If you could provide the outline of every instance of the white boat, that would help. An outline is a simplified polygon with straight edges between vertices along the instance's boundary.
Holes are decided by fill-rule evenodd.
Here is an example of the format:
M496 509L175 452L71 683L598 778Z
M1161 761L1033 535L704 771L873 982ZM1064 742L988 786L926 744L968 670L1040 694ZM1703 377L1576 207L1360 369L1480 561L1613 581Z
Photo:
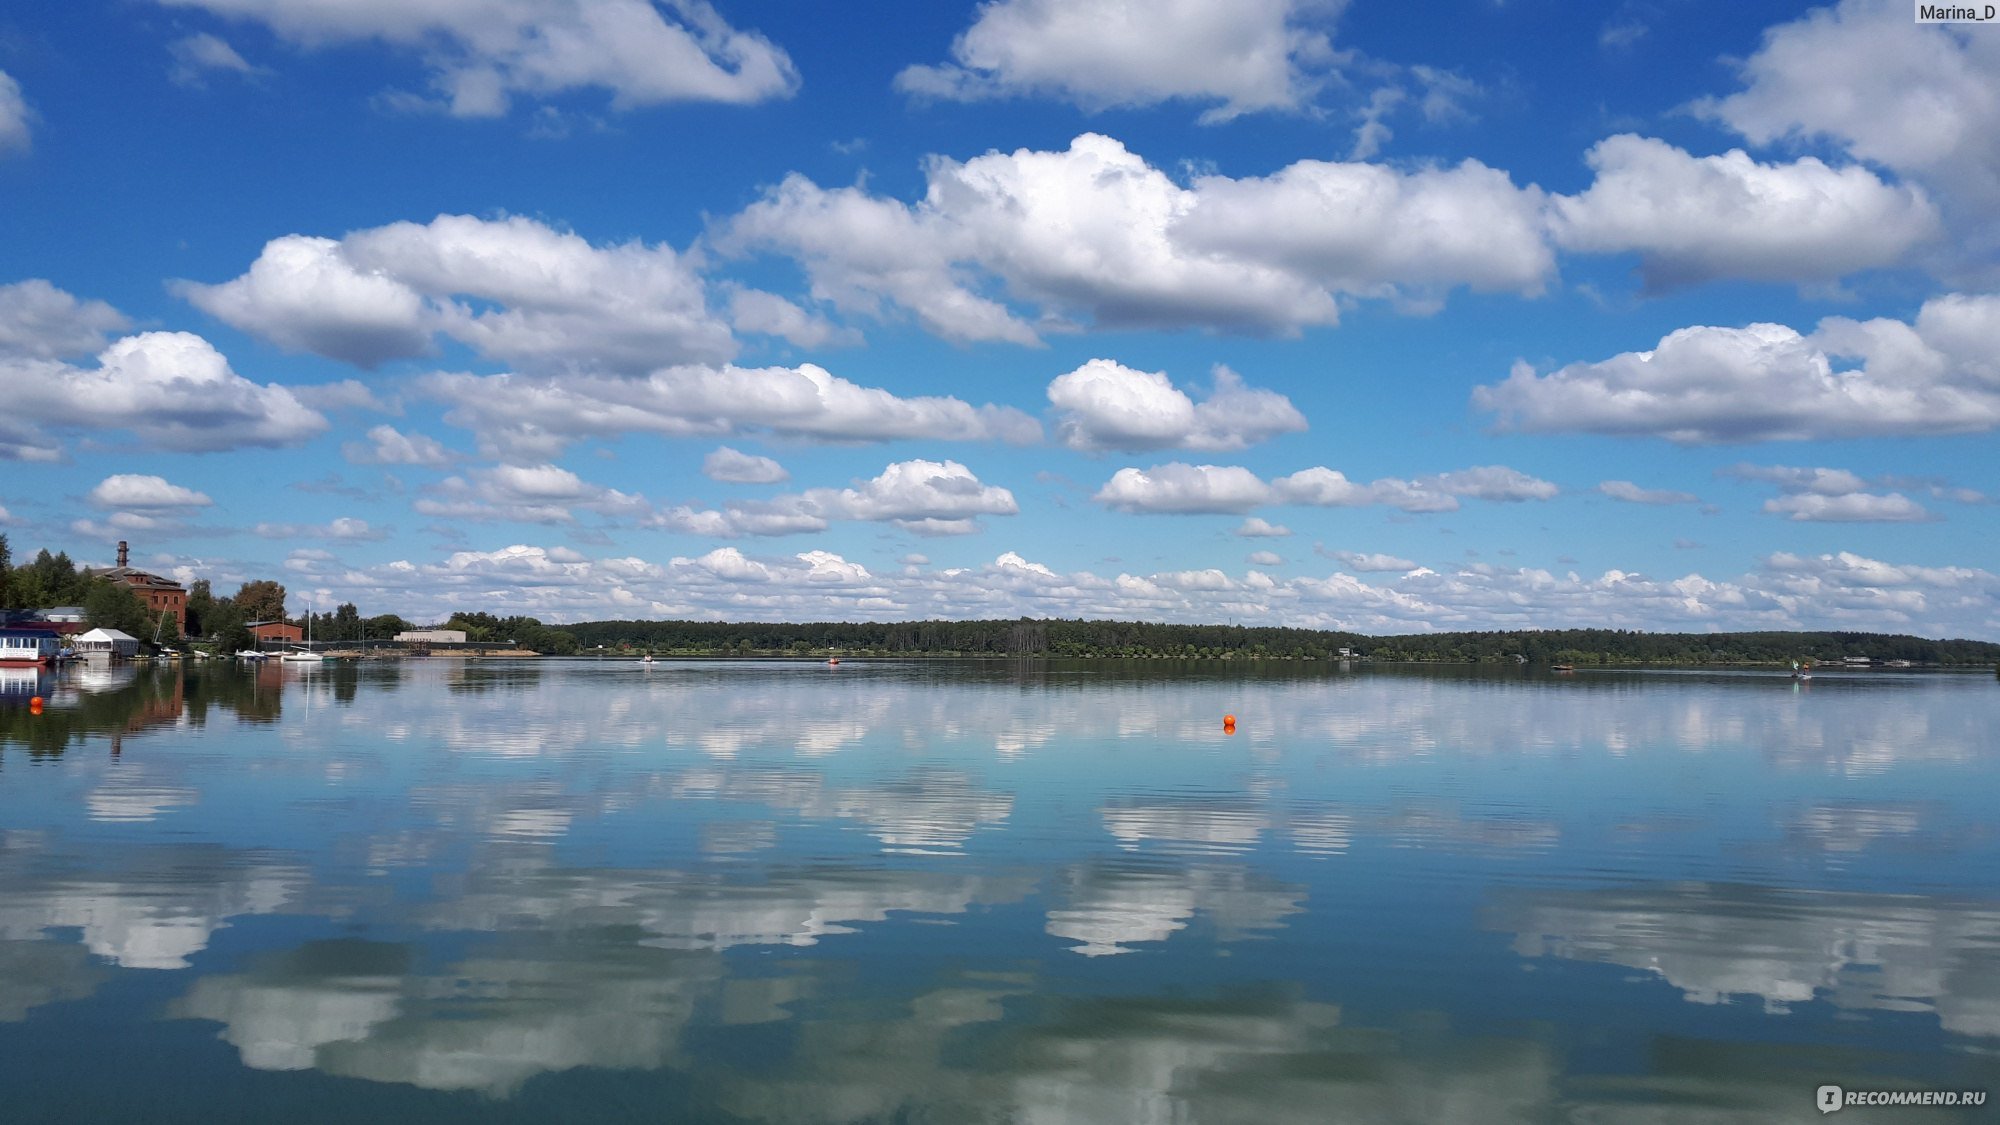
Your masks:
M315 664L324 663L324 656L308 648L304 649L294 649L284 652L280 659L287 663ZM307 633L305 642L309 647L312 643L311 633L313 617L312 609L309 602L307 617Z

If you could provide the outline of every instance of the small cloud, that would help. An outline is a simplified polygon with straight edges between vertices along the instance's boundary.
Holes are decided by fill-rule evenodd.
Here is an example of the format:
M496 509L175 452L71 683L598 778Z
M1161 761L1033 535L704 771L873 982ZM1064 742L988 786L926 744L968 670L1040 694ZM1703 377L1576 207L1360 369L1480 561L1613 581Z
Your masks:
M1259 517L1249 517L1234 531L1235 535L1248 538L1265 538L1288 537L1293 533L1287 526L1271 523Z
M342 448L344 457L352 463L370 465L395 465L442 466L454 460L455 455L435 439L419 434L405 434L384 423L367 431L367 442L346 442Z
M188 36L170 43L168 50L174 61L169 73L170 79L178 85L197 88L205 86L207 77L211 73L233 74L245 78L259 77L270 73L267 69L250 64L228 43L215 35L205 32Z
M790 473L774 460L766 457L747 454L723 445L704 457L702 468L703 475L720 482L764 484L784 482L790 479Z
M1692 494L1678 491L1645 489L1629 481L1621 480L1606 480L1597 486L1598 491L1615 500L1646 505L1671 505L1697 503L1700 499Z
M1252 553L1246 557L1246 561L1256 566L1274 567L1282 565L1287 561L1281 556L1273 552L1265 550L1261 550Z
M87 499L93 506L108 509L167 511L211 506L214 502L206 494L173 484L158 476L134 474L118 474L106 478L89 493Z
M1350 569L1363 572L1408 572L1418 568L1418 564L1414 561L1382 553L1367 553L1342 550L1330 550L1316 546L1315 551L1323 556L1340 561ZM1469 555L1477 553L1468 551Z

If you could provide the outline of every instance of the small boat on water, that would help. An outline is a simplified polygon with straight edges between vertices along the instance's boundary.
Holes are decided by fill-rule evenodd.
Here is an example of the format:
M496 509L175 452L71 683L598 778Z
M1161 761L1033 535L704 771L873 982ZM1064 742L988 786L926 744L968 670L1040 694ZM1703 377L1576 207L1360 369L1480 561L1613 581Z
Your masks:
M55 661L61 650L60 638L54 631L32 628L0 628L0 667L35 668L48 665Z
M1811 665L1801 666L1799 662L1795 660L1791 663L1792 671L1792 678L1801 681L1808 681L1812 679Z
M280 659L285 663L319 664L324 662L324 656L309 647L300 649L291 649L283 653ZM306 633L305 642L307 646L312 645L312 636L313 614L309 603L306 619Z

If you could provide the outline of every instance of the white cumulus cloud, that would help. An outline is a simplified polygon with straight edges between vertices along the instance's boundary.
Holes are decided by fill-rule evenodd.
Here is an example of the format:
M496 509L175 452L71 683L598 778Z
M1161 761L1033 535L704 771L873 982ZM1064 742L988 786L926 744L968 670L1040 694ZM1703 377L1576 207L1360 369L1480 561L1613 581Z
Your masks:
M30 279L0 286L0 357L66 358L91 354L103 349L109 334L128 328L128 319L104 301L82 300L42 279Z
M705 476L720 482L765 484L782 482L790 479L790 473L775 460L767 457L747 454L727 446L722 446L708 454L703 460L702 471Z
M679 0L663 5L647 0L404 0L364 2L345 0L158 0L168 6L201 8L220 16L257 21L291 43L307 48L372 40L421 54L440 107L457 117L488 117L504 114L514 94L540 98L591 88L609 91L615 109L690 101L750 104L791 94L798 78L787 53L758 33L735 30L705 0Z
M0 155L13 151L27 151L31 145L30 123L33 115L23 96L18 82L5 72L0 70Z
M1248 112L1300 109L1309 101L1334 56L1329 36L1306 25L1309 18L1339 7L1294 0L1153 0L994 0L981 6L973 24L952 43L950 64L908 67L896 77L896 88L918 97L963 100L1025 95L1060 97L1091 111L1180 100L1214 104L1201 115L1204 122L1223 122Z
M451 476L431 487L411 505L420 514L451 520L570 524L580 510L610 517L645 518L652 510L645 497L595 484L560 466L545 463L536 465L504 464L477 469L464 476Z
M343 453L347 460L356 464L432 466L448 465L455 456L438 441L423 434L404 433L387 424L381 424L368 429L365 442L348 442L343 444Z
M1363 572L1395 572L1406 573L1418 569L1418 564L1410 560L1382 553L1372 553L1343 550L1325 552L1353 570Z
M963 463L917 459L889 464L880 475L843 489L816 488L767 500L733 502L721 511L679 507L658 513L649 521L653 526L689 534L720 537L783 535L823 530L834 521L889 522L918 535L959 535L980 531L979 516L1017 514L1019 507L1010 490L982 483Z
M1292 532L1288 527L1272 523L1260 517L1247 517L1234 532L1237 536L1248 538L1278 538L1291 536Z
M1454 287L1535 294L1554 271L1538 189L1516 187L1504 173L1474 162L1404 171L1376 165L1302 161L1262 179L1199 174L1185 187L1111 137L1084 133L1063 151L995 151L963 162L939 156L926 163L926 195L914 205L854 187L826 189L793 174L714 232L717 246L735 253L769 249L796 258L807 272L813 297L855 314L878 316L900 309L948 340L1036 342L1041 326L1080 322L1103 328L1203 328L1283 334L1337 322L1342 296L1396 298L1428 306ZM1016 313L1007 298L1036 307L1032 318Z
M111 320L100 310L84 305L50 338L59 342L21 354L0 353L0 386L7 387L5 416L0 418L0 455L35 460L52 459L60 450L50 430L126 430L151 447L186 452L295 445L327 429L327 418L306 405L292 389L276 384L256 384L232 371L226 358L203 338L186 332L148 332L115 340L99 354L95 367L80 367L34 354L64 349Z
M1410 479L1382 478L1365 484L1351 480L1342 472L1317 465L1267 482L1240 466L1190 465L1176 462L1145 469L1130 467L1118 470L1093 499L1116 510L1152 513L1242 513L1268 504L1332 507L1392 506L1408 512L1456 511L1461 496L1503 503L1550 499L1560 492L1557 485L1504 466L1484 466ZM1272 534L1267 524L1255 527L1238 528L1238 534Z
M1893 170L1928 187L1941 204L1954 244L1955 266L1991 284L2000 236L1990 218L2000 201L2000 41L1977 27L1915 24L1908 4L1893 0L1844 0L1768 30L1759 49L1739 64L1744 88L1733 95L1697 102L1696 110L1727 125L1758 145L1831 141L1853 158Z
M1913 322L1828 317L1809 335L1779 324L1683 328L1667 335L1653 350L1625 353L1600 362L1575 363L1543 375L1521 362L1504 382L1474 389L1474 406L1498 415L1499 428L1524 432L1575 432L1658 437L1685 444L1984 432L2000 423L2000 296L1952 294L1928 300Z
M292 350L307 351L366 366L430 352L439 333L459 341L487 358L529 369L567 370L581 365L631 373L679 363L726 361L736 350L728 325L708 309L706 286L688 259L667 246L633 242L602 247L523 216L487 219L443 214L427 224L401 222L351 233L339 240L293 234L271 240L245 274L223 284L176 283L175 292L218 319Z
M1065 445L1082 451L1179 448L1206 451L1237 450L1278 435L1306 430L1306 420L1284 395L1246 386L1237 374L1225 366L1215 367L1213 392L1199 404L1170 382L1163 372L1141 372L1106 359L1094 359L1052 381L1046 394L1058 412L1057 437Z
M1878 494L1868 493L1851 493L1835 496L1807 492L1783 496L1766 501L1762 509L1768 513L1785 515L1793 521L1836 522L1925 522L1936 518L1920 504L1899 493Z
M109 509L166 510L187 509L212 506L213 500L206 494L174 484L156 475L130 474L116 474L103 479L86 497L93 506Z
M1862 269L1895 265L1938 234L1938 213L1921 189L1890 184L1858 164L1836 169L1810 156L1785 164L1761 164L1739 149L1718 156L1696 157L1663 141L1626 134L1599 141L1586 156L1597 177L1583 194L1551 200L1553 231L1565 249L1596 253L1637 252L1647 287L1656 290L1721 278L1827 283Z
M857 385L810 363L795 368L671 367L640 377L575 375L559 378L438 373L421 382L424 392L452 407L447 420L475 431L486 446L547 457L573 441L641 432L673 437L717 437L756 432L823 441L881 441L915 439L1030 443L1042 437L1039 423L1016 408L989 405L976 407L952 397L900 397L884 389Z
M1190 465L1176 462L1145 469L1130 467L1119 469L1093 497L1096 501L1114 509L1132 512L1165 513L1241 513L1270 502L1271 488L1247 468L1236 466Z
M1899 492L1876 493L1868 490L1877 485L1848 470L1823 467L1767 466L1742 463L1719 469L1718 476L1774 484L1783 494L1764 503L1765 513L1784 515L1798 522L1924 522L1938 519L1920 504ZM1945 498L1952 498L1953 491L1936 485L1934 491Z

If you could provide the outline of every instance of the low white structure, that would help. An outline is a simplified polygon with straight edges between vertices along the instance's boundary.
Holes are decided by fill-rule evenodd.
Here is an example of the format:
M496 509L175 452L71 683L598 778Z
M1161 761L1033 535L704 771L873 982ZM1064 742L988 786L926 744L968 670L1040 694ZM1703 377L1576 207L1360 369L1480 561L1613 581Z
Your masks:
M119 630L96 628L78 635L73 642L76 650L88 656L100 654L118 657L130 657L138 654L139 640Z
M430 630L414 630L398 633L394 639L399 642L463 644L467 642L467 632L460 630L432 629Z

